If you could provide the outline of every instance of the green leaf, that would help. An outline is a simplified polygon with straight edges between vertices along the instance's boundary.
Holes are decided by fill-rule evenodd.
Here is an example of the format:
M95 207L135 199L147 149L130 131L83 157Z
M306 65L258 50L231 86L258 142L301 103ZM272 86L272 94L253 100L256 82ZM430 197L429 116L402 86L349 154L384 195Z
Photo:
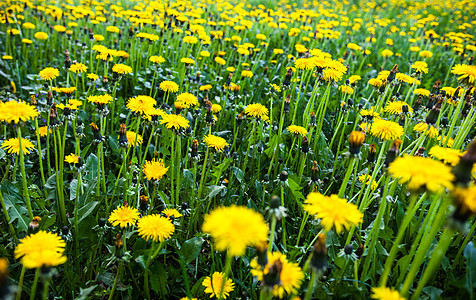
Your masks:
M162 298L167 292L166 286L167 280L167 272L164 267L160 262L156 262L155 264L151 266L149 270L150 274L151 287L153 291L160 294Z
M45 188L48 189L56 189L56 174L53 174L52 176L48 178L45 184Z
M268 148L263 152L269 157L271 157L273 154L275 148L278 142L278 136L276 135L274 135L270 140L268 143Z
M16 220L18 220L17 227L22 231L28 231L28 210L26 209L24 204L19 202L17 197L9 194L3 194L4 202L10 217L11 218L10 223L12 223Z
M226 187L222 185L221 186L215 185L213 185L209 187L209 191L208 198L211 199L217 195L222 191L226 189Z
M215 178L219 177L229 166L232 160L232 158L225 158L222 163L218 165L213 167L212 172L212 176Z
M237 180L241 183L244 178L245 172L240 169L236 167L232 167L231 169L233 173Z
M103 282L108 286L112 286L114 282L115 278L115 275L113 273L105 272L103 273L98 275L97 278L99 280Z
M56 216L57 215L53 214L49 216L46 216L42 217L42 219L39 225L39 227L43 230L44 230L55 224L56 220Z
M305 199L304 195L299 191L302 189L293 179L289 178L288 179L288 184L290 191L291 189L291 194L295 199L299 206L302 206L302 203L298 200L302 200Z
M77 193L77 188L78 180L76 179L72 179L70 183L70 201L71 201L75 200Z
M98 285L93 285L93 286L83 289L84 288L80 288L80 295L74 300L83 300L90 299L89 294L95 290Z
M84 178L87 180L90 180L94 178L97 178L97 174L98 160L97 156L93 154L90 154L87 159L86 162L86 171L87 173Z
M86 204L80 208L78 210L78 223L80 223L94 211L96 207L99 203L98 201L93 201Z
M194 237L184 242L180 249L180 253L184 258L185 263L187 264L191 262L197 258L200 253L202 245L204 241L204 239L200 237Z
M474 295L474 289L476 286L476 249L473 243L474 242L469 242L466 246L463 253L465 258L466 258L466 265L467 269L465 279L465 286L468 291L470 295Z

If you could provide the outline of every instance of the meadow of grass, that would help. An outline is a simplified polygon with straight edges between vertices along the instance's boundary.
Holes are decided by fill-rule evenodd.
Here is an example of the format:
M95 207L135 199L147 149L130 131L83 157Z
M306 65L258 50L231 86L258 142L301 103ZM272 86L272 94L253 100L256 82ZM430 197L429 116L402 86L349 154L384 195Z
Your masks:
M265 1L176 1L28 1L0 0L0 299L343 299L474 299L476 294L476 250L475 246L476 182L476 68L473 61L476 48L476 3L472 1Z

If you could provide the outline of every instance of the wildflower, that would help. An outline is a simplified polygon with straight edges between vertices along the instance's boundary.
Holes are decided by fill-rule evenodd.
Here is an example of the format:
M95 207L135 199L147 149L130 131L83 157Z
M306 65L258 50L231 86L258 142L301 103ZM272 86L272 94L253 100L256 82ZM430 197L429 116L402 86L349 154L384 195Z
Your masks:
M216 136L209 134L211 135L207 135L204 137L204 141L209 148L211 147L215 149L215 151L222 152L223 152L224 148L229 145L226 141L226 140L220 137Z
M383 140L394 140L402 136L403 134L403 127L401 126L397 123L391 121L383 120L385 119L380 119L375 121L374 122L370 130L371 135L373 135Z
M186 36L181 40L185 43L188 44L195 44L199 41L198 40L195 36Z
M112 69L113 72L120 74L129 74L133 72L132 67L128 66L124 64L115 64Z
M181 58L181 62L187 64L187 65L194 64L195 62L193 59L189 58Z
M371 297L372 299L385 300L404 300L407 298L402 297L399 293L399 292L387 287L373 287L372 289L372 293Z
M434 55L433 54L432 52L427 50L424 50L420 52L419 55L421 57L426 58L430 58Z
M388 49L386 49L382 51L381 54L382 56L386 58L389 57L393 56L394 53L390 50Z
M328 250L325 243L326 239L326 235L322 233L320 233L317 238L316 242L313 246L313 250L309 266L310 265L313 271L317 273L321 273L321 274L327 270L328 264Z
M297 69L304 70L311 70L316 66L313 59L309 58L300 58L295 61L295 66Z
M415 89L413 93L416 95L419 95L427 97L430 95L430 91L426 89L420 88L419 89Z
M336 82L341 80L344 74L344 73L341 72L331 68L327 68L323 70L322 78L326 81L336 81Z
M473 166L476 161L476 140L473 141L469 146L464 154L460 159L457 165L452 168L452 171L455 176L455 183L460 185L467 186L470 181L471 181L472 173Z
M40 136L41 137L45 137L47 135L48 131L48 127L47 126L43 126L38 128L38 133ZM52 132L50 129L50 133Z
M149 96L145 95L139 95L129 99L126 106L132 112L143 115L148 113L148 111L152 110L157 103L157 101L153 98Z
M161 56L151 56L149 59L150 62L158 64L165 62L165 59Z
M374 107L369 108L371 109L364 109L360 111L360 115L363 117L368 118L366 119L372 120L374 118L379 118L379 113L375 111Z
M428 64L426 62L420 61L416 61L415 63L411 65L411 68L415 70L416 74L417 73L423 74L421 73L427 74L428 72Z
M263 105L259 103L254 103L256 104L251 104L247 106L244 112L248 116L259 118L263 120L267 119L268 117L269 110Z
M20 121L25 122L32 119L36 118L39 114L35 107L26 103L22 101L18 102L11 100L13 101L0 102L0 122L2 121L10 123L18 124Z
M170 218L177 218L182 217L182 214L176 209L166 209L162 211L162 215L163 214Z
M169 168L170 167L165 167L165 166L162 159L154 159L151 161L146 161L143 167L143 172L148 180L160 180L167 172Z
M267 254L268 262L263 266L259 265L257 257L250 262L251 274L261 281L263 288L270 290L275 297L283 298L286 294L291 295L296 294L304 278L304 273L297 263L289 262L284 254L277 252L273 252Z
M357 75L353 75L349 77L349 84L351 84L351 85L355 83L357 81L361 80L361 76Z
M354 89L351 87L347 85L343 85L339 86L339 89L342 93L351 95L352 94L354 93Z
M455 212L453 216L458 220L464 222L472 215L476 214L476 187L475 185L464 188L458 187L453 193L455 200L456 204L456 208Z
M384 109L384 112L388 112L392 114L400 114L404 113L404 109L411 114L413 114L413 110L408 103L407 103L403 101L396 101L392 102L387 102L387 103Z
M362 48L362 47L354 43L349 43L347 44L347 48L348 48L352 50L360 51Z
M89 73L87 76L87 78L93 81L96 81L99 77L99 76L93 73Z
M67 259L64 255L65 246L66 244L64 240L60 238L57 234L44 231L38 231L37 233L29 235L21 240L19 244L15 249L14 254L16 259L21 258L21 262L26 268L30 268L53 267L65 263Z
M196 96L192 94L185 92L187 93L182 93L177 96L177 101L183 103L186 109L187 108L198 105L198 100Z
M348 139L349 143L349 149L350 153L354 155L359 154L360 150L361 147L365 140L365 133L360 131L352 131L350 134Z
M214 112L215 114L220 112L222 109L221 105L217 104L212 104L211 110L213 114Z
M75 63L70 66L69 70L75 73L87 72L87 66L81 63Z
M223 66L224 65L226 64L226 60L225 60L222 58L217 56L214 60L219 64ZM233 72L235 71L233 67L233 71L230 72ZM230 68L232 68L231 66Z
M36 32L34 35L35 38L39 40L47 40L48 38L48 34L44 32Z
M107 94L103 95L92 95L88 97L88 101L100 106L100 105L104 105L109 103L114 100L113 99L111 95Z
M213 238L215 243L215 248L220 251L227 251L230 256L240 256L244 254L247 247L256 245L267 240L268 228L262 215L246 207L233 205L229 207L220 207L216 209L209 214L205 216L203 227L203 231L210 234Z
M325 196L319 193L313 192L307 196L304 205L304 210L315 216L316 219L321 219L321 223L327 232L328 231L335 227L336 233L340 233L343 228L349 229L353 226L362 223L363 215L354 204L348 202L344 199L339 198L337 195Z
M169 218L156 214L145 216L139 219L137 223L138 232L139 236L146 240L150 240L162 242L169 238L174 234L175 228L172 222Z
M66 156L65 157L64 161L71 164L78 164L79 162L79 157L77 156L73 153L70 154Z
M459 75L458 80L463 83L468 84L474 84L476 80L476 66L474 65L458 64L452 68L451 73L454 74Z
M136 133L132 131L127 131L126 136L127 136L128 144L129 147L140 145L143 143L143 137L139 134Z
M212 89L212 85L204 85L200 86L199 90L202 91L207 91L211 89Z
M307 135L307 130L303 127L295 125L291 125L289 126L288 126L287 130L292 133L296 135L300 135L303 136Z
M449 164L453 166L457 164L460 160L460 159L463 154L460 150L456 149L446 148L438 146L433 146L428 153L432 158L436 158L443 161L444 163Z
M371 182L370 183L371 177L372 176L365 174L358 176L358 180L366 185L371 185L371 190L375 190L378 186L378 183L374 180Z
M179 89L179 88L178 84L172 81L162 81L159 86L161 90L162 90L165 92L172 92L174 93L178 91Z
M423 157L406 155L402 157L397 157L389 166L389 172L393 177L397 178L401 184L406 183L410 189L415 190L422 188L426 189L432 192L436 192L444 188L452 189L452 182L455 177L451 172L451 168L438 161Z
M377 78L371 78L370 80L369 78L368 84L373 86L376 87L380 87L384 85L384 82L381 80Z
M249 70L243 70L241 74L242 77L251 78L253 75L253 73Z
M9 153L14 153L18 155L20 152L20 142L18 138L11 138L5 141L4 141L0 147L0 148L4 148ZM33 144L29 139L21 138L21 148L24 155L29 154L31 153L29 152L35 148Z
M162 116L161 124L165 124L165 125L168 129L172 129L176 130L183 129L189 127L189 121L184 117L180 115L172 114L166 114Z
M221 272L216 272L212 274L212 277L208 276L203 280L202 284L205 288L205 293L210 294L210 297L215 297L219 298L221 296L225 300L234 289L234 285L233 280L229 278L225 279L225 274ZM225 280L225 283L222 282ZM223 291L222 289L223 286Z
M122 228L126 228L126 227L134 225L137 220L138 220L140 216L139 211L135 208L123 205L115 209L111 214L108 220L113 226L118 226L118 225Z
M39 73L39 74L42 80L52 80L58 77L59 75L59 70L55 68L48 67L44 69Z
M420 122L414 126L413 130L418 132L421 133L425 133L425 135L430 137L431 138L436 138L438 135L438 129L437 129L433 126L423 122Z

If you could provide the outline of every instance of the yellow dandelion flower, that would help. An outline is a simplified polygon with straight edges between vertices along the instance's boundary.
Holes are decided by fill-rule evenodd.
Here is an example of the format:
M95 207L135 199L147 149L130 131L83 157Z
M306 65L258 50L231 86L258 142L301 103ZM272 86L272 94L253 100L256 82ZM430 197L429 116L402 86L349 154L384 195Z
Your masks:
M253 73L249 70L243 70L241 74L242 77L251 78L253 75Z
M263 105L259 103L254 103L256 104L251 104L247 106L244 112L248 116L264 119L268 118L268 116L269 110Z
M396 101L392 102L387 102L387 103L384 109L384 112L388 112L392 114L402 114L404 111L404 106L405 108L407 113L413 114L413 108L407 103L403 101Z
M34 35L35 39L40 40L47 40L48 38L48 34L44 32L36 32Z
M87 78L93 81L96 81L99 77L99 76L93 73L89 73L87 76Z
M340 81L343 77L344 73L343 73L332 68L325 68L322 74L322 78L326 81Z
M128 66L124 64L115 64L112 69L113 72L120 74L129 74L133 72L132 67Z
M18 102L13 100L6 102L0 102L0 121L17 124L20 122L25 122L32 119L36 118L39 114L35 106L30 105L27 103L22 101Z
M128 147L136 146L138 145L142 145L143 141L143 137L139 134L134 133L136 132L131 131L127 131L126 134L128 142Z
M139 218L140 218L140 214L138 210L135 208L127 206L124 205L117 208L112 212L108 220L113 226L119 226L122 228L126 228L126 227L134 225Z
M229 207L220 207L216 209L209 214L205 216L203 227L203 231L210 234L213 238L215 244L215 248L219 251L227 251L230 256L240 256L244 254L248 246L252 246L267 241L268 228L262 215L246 207L233 205Z
M308 195L305 201L304 210L315 216L316 219L321 219L321 223L327 232L334 228L338 234L341 232L343 228L349 229L353 226L361 223L363 219L363 214L358 209L356 205L349 203L344 199L339 198L337 195L325 196L319 193L315 193L313 192Z
M204 141L208 148L213 148L218 152L223 152L224 148L229 145L226 141L226 140L220 137L216 136L209 134L211 135L207 135L204 137Z
M182 93L177 96L177 101L182 103L185 104L185 108L196 106L199 104L196 96L190 93L184 92L186 93Z
M88 102L90 102L94 103L98 105L104 105L109 103L113 101L113 99L111 95L107 94L103 95L92 95L88 97Z
M39 74L42 80L52 80L58 77L59 75L59 70L55 68L48 67L44 69L39 73Z
M425 133L425 135L430 137L431 138L436 138L438 135L438 129L433 126L423 122L420 122L414 126L413 130L418 132L421 133Z
M162 81L159 86L162 91L166 92L170 92L174 93L178 91L179 89L179 85L176 83L172 81Z
M470 84L474 84L476 81L476 66L474 65L458 64L452 68L451 73L457 75L459 75L458 80L463 83Z
M403 127L401 126L397 123L390 121L389 121L382 119L378 119L372 124L371 129L370 131L371 135L375 136L383 140L394 140L399 138L403 135L404 131L403 132Z
M415 72L420 73L427 74L429 69L428 68L428 64L426 62L420 61L416 61L415 63L411 65L411 68L415 70Z
M407 155L402 157L397 157L389 166L389 172L393 177L398 179L401 184L405 184L412 190L417 190L423 188L435 193L443 188L451 189L453 186L452 181L455 179L450 167L441 162L428 158L417 156L409 156Z
M53 267L65 263L68 259L64 256L64 252L66 244L64 240L56 234L44 231L39 231L24 238L23 238L15 249L14 254L16 259L21 258L21 262L26 268L30 268Z
M20 142L18 138L12 138L3 142L0 148L4 148L8 153L14 153L18 155L20 152ZM34 145L29 139L21 138L21 148L24 155L29 154L30 154L30 151L34 149Z
M152 109L153 109L157 102L155 99L149 96L145 95L139 95L132 98L129 98L128 102L126 106L132 112L139 114L145 114Z
M78 164L79 162L79 157L77 156L73 153L70 154L66 156L65 157L64 161L71 164Z
M413 93L416 95L420 95L422 96L429 97L430 93L430 91L426 89L420 88L416 89L415 89Z
M399 293L399 292L390 288L384 287L373 287L372 289L372 293L371 297L372 299L385 300L406 300L406 298L402 297Z
M170 218L172 217L174 218L178 218L184 216L176 209L166 209L161 212L161 213L165 215Z
M370 184L371 176L366 174L365 174L358 176L358 179L360 182L366 184L364 185L368 185ZM375 190L378 186L378 184L375 180L371 182L371 190Z
M167 172L169 168L170 167L165 167L165 166L162 159L154 159L151 161L146 161L143 167L143 172L148 180L160 180Z
M151 214L153 215L148 215L139 219L137 223L138 232L139 236L146 240L150 240L162 242L169 238L174 234L175 228L173 224L169 218L156 214Z
M438 159L443 161L444 163L449 164L453 166L457 164L460 160L460 159L463 154L460 150L456 149L447 148L438 146L433 146L428 153L430 157Z
M165 59L161 56L151 56L149 59L150 62L158 64L165 62Z
M162 116L161 124L165 124L165 126L169 129L179 130L180 129L185 129L189 127L189 121L184 117L180 115L172 114L167 114Z
M215 272L212 276L208 276L203 280L202 284L205 288L205 293L210 294L210 298L215 297L219 298L221 296L225 300L234 289L234 285L233 280L229 278L225 279L225 274L221 272ZM223 283L224 279L225 283ZM223 291L222 289L223 286Z
M75 63L70 66L69 70L75 73L87 72L87 66L81 63Z
M424 50L420 52L419 55L421 57L426 58L430 58L434 55L433 54L432 52L427 50Z
M250 273L260 281L262 281L263 285L269 287L272 291L273 296L283 298L287 295L297 294L298 291L304 278L304 273L297 263L289 262L284 254L277 252L267 253L268 261L263 269L258 263L257 257L250 262L251 269ZM274 275L278 278L272 282L266 282L269 281L268 276L272 276ZM279 274L270 274L278 265Z
M307 130L303 127L295 125L291 125L289 126L288 126L287 130L292 133L296 135L300 135L303 136L307 135Z

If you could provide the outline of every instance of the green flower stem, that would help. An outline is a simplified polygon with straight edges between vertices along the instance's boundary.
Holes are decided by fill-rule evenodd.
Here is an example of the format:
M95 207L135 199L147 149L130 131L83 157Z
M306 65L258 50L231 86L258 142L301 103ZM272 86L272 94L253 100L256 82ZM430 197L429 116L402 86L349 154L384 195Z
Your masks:
M407 208L407 212L398 230L397 236L392 243L392 247L390 251L389 255L386 260L383 273L380 278L379 287L385 287L387 283L388 277L390 273L392 265L396 255L398 252L398 248L402 239L407 228L414 216L417 210L420 206L425 198L426 193L423 194L415 205L416 200L417 196L414 192L410 196L409 204Z
M254 137L256 126L256 121L254 118L252 121L252 129L251 131L248 145L242 168L243 170L246 168L248 160L249 152L249 151L251 147L254 143Z
M282 239L283 247L285 248L287 247L286 238L287 234L286 233L286 223L284 218L283 217L282 224ZM285 203L284 196L284 184L281 184L280 187L281 205L282 206L284 207L285 206L284 201Z
M338 197L341 198L343 198L347 185L353 170L355 166L355 163L358 162L358 161L355 156L352 156L350 159L349 166L348 164L347 170L345 175L338 193ZM349 199L351 196L352 195L349 195Z
M78 214L79 204L79 197L80 193L79 189L80 181L80 177L79 179L80 174L78 174L78 177L76 187L76 194L74 208L74 230L75 234L74 238L75 242L75 257L80 257L79 244L80 237L79 232ZM79 266L80 261L79 259L75 259L77 260ZM109 212L107 212L107 215L109 215Z
M118 281L120 273L122 269L123 263L123 261L122 260L119 264L116 275L110 294L108 298L108 300L112 300L113 298L114 292L116 288Z
M177 178L176 183L177 187L175 192L176 194L175 205L179 204L180 186L180 179L181 175L180 164L182 160L182 140L180 136L180 135L177 134L177 139L176 160L175 160L177 168Z
M131 169L129 173L128 183L126 187L125 185L125 192L131 186L133 174L132 169ZM138 133L139 131L140 123L141 119L139 116L136 120L135 132ZM134 157L135 157L136 147L134 145L132 152L131 161L131 163ZM126 192L124 197L124 201L127 201L128 197L128 193ZM137 134L135 144L137 143ZM142 167L141 165L140 167Z
M305 216L303 216L299 231L296 241L296 246L294 247L298 247L299 245L300 240L302 233L304 230L306 224L309 217L309 215L306 211L304 215Z
M341 131L338 145L336 151L334 162L333 169L332 173L331 178L333 177L338 168L337 166L338 160L341 150L341 146L344 140L344 136L345 130L347 123L349 114L347 113L345 116L344 122L342 123L343 125L342 131ZM318 152L317 148L314 148L316 152L317 150Z
M417 288L411 298L413 300L418 299L422 291L426 284L435 274L438 270L447 250L451 244L453 239L454 230L449 227L446 227L440 238L439 242L431 256L430 260L418 284Z
M408 256L408 259L402 263L401 270L408 270L408 266L410 265L411 261L420 245L420 241L423 236L426 235L430 227L428 224L432 224L437 212L437 207L438 209L440 202L433 198L427 214L424 219L422 223L417 225L419 229L417 235L413 240ZM406 273L402 271L399 275L396 286L400 286L405 278Z
M294 110L292 119L291 124L295 124L294 123L296 116L296 115L300 101L301 93L302 89L302 85L309 72L307 71L303 71L302 79L300 82L299 90L298 93L296 101L294 106ZM307 87L307 84L306 85Z
M42 183L42 188L44 188L46 184L43 167L42 152L41 143L41 139L39 133L38 119L36 117L35 119L35 129L37 139L38 151L38 156L39 162L40 172ZM46 189L42 189L46 197L47 196L47 192ZM47 127L47 131L49 130Z
M7 210L6 205L3 198L3 194L0 189L0 201L5 218L11 233L14 238L16 243L18 243L18 239L15 232L15 228L14 230L12 223L11 225L11 219Z
M312 271L311 272L311 276L306 293L304 299L305 300L310 300L312 297L313 292L316 279L316 272Z
M406 274L405 280L400 291L402 296L406 297L411 286L420 269L421 264L425 263L425 257L442 223L447 212L448 202L443 200L443 202L439 208L435 220L430 224L429 222L429 232L424 234L409 270Z
M296 139L296 135L294 134L293 133L293 137L291 145L289 149L289 150L286 161L285 160L285 165L287 168L289 160L291 157L292 153L295 143Z
M452 264L453 269L458 265L460 257L463 252L464 249L473 235L476 229L476 222L473 217L473 220L471 221L470 219L469 223L472 224L471 228L464 238L463 243L459 244L461 245L455 258L454 261L453 266ZM458 244L460 243L456 243L454 244Z
M47 300L48 299L48 295L49 287L50 279L46 279L44 283L43 294L43 300Z
M152 80L151 85L149 96L152 96L152 93L154 89L155 77L156 77L157 69L158 67L155 65L154 64L155 68Z
M329 154L332 150L331 150L340 128L342 124L346 124L344 123L342 123L344 116L341 111L339 114L337 125L336 129L335 129L332 137L328 147L327 148L325 157L324 162L324 167L327 163ZM320 137L316 135L316 139L318 139ZM347 113L346 116L348 115Z
M127 172L127 165L126 163L128 155L130 151L131 147L128 147L127 151L126 153L125 147L122 151L122 162L121 167L117 176L114 186L110 202L112 206L114 202L113 202L117 188L121 175L124 169L124 174L128 173ZM106 215L109 215L109 211L108 211Z
M231 271L231 268L233 256L227 254L226 260L224 268L224 277L222 281L222 286L221 284L220 292L217 298L218 299L224 299L223 294L224 288L228 277Z
M375 164L371 177L370 182L374 181L379 171L382 166L381 163L384 158L383 154L386 149L386 148L388 141L384 141L380 149L379 153L377 157L377 161ZM367 201L367 199L370 193L371 189L371 184L368 184L366 188L364 195L360 204L359 209L361 211L368 206Z
M271 300L273 297L272 292L263 287L261 287L260 291L260 295L259 299L262 300Z
M28 188L24 161L24 155L22 145L22 137L21 130L20 126L17 126L17 133L19 141L19 149L20 164L22 180L23 192L23 196L25 200L27 206L29 218L33 219L34 216L32 210Z
M209 149L208 146L206 152L202 169L202 172L199 187L197 198L200 199L202 194L204 181L206 176L206 169L209 152Z
M171 171L171 196L170 194L171 203L175 203L175 191L174 187L175 167L175 163L176 165L175 158L176 154L175 153L175 134L176 133L172 132L171 141L171 167L170 165Z
M269 239L268 248L268 252L272 252L273 244L274 240L274 236L275 232L277 219L276 218L275 214L272 214L271 226Z
M32 300L35 299L36 292L40 269L38 268L36 268L35 273L35 275L31 290L30 294L30 298L28 299Z
M457 108L453 112L450 119L452 120L451 124L445 139L444 138L443 147L446 147L450 138L452 134L457 121L461 112L463 106L464 94L463 92L459 100Z
M148 280L149 267L154 258L156 257L162 248L164 244L164 242L160 242L159 246L157 248L151 257L150 255L146 262L145 268L144 279L144 291L147 299L150 299L149 283ZM155 242L153 242L151 249L152 250L155 246Z
M370 266L370 262L373 261L374 252L375 248L377 242L380 229L380 224L383 218L383 214L386 209L387 201L386 197L388 192L390 179L390 175L387 175L386 180L384 185L385 189L381 199L378 212L368 238L364 246L364 251L368 243L370 240L370 244L368 248L368 253L365 259L363 270L360 277L365 281Z
M24 277L26 271L26 267L22 264L22 267L18 284L16 295L16 300L20 300L21 298L22 289Z

